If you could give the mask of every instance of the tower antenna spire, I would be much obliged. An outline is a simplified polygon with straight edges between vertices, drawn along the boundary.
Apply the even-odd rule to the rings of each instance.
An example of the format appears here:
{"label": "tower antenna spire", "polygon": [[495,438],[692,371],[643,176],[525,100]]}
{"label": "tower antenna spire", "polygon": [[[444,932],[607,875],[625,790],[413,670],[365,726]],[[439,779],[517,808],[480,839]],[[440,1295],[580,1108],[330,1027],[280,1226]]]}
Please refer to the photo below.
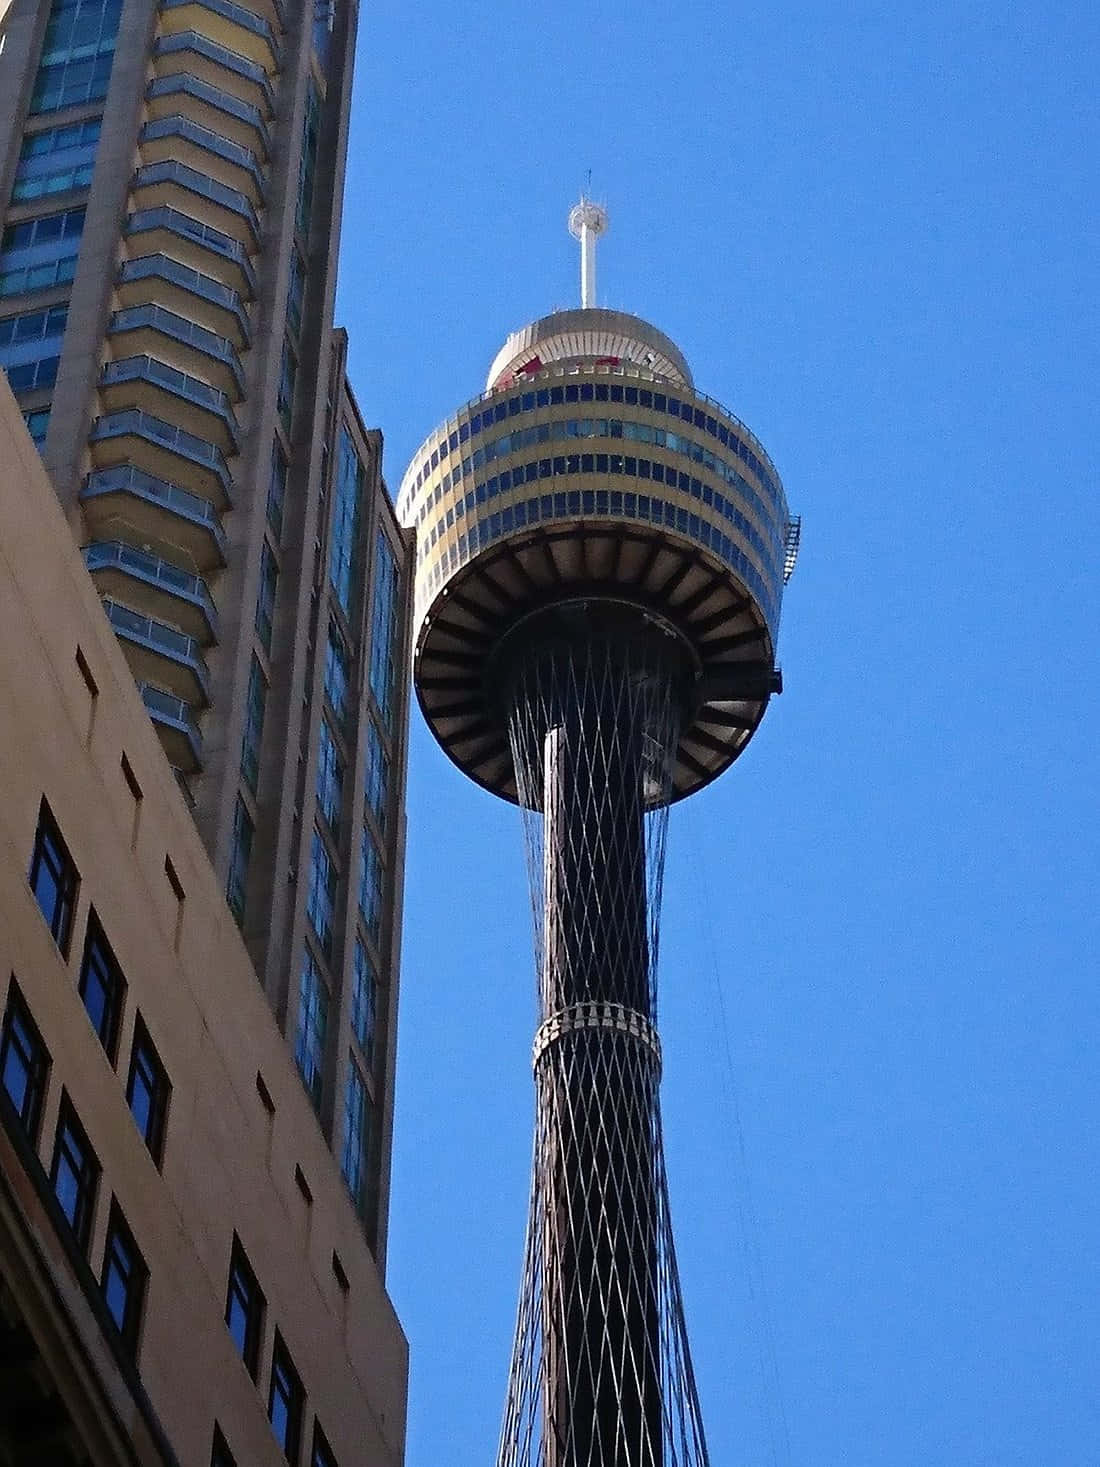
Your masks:
{"label": "tower antenna spire", "polygon": [[608,213],[604,206],[591,200],[583,190],[580,201],[571,209],[568,222],[570,233],[581,242],[581,308],[594,307],[596,303],[595,280],[595,263],[596,241],[608,228]]}

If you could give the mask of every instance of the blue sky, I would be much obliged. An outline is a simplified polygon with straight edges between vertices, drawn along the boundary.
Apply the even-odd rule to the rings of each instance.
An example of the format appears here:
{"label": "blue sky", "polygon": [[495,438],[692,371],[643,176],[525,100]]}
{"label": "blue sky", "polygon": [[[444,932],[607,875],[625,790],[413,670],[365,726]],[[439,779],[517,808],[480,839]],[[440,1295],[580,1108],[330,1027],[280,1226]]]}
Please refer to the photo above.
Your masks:
{"label": "blue sky", "polygon": [[[612,218],[600,255],[599,302],[638,312],[679,342],[701,387],[743,417],[768,448],[804,521],[803,554],[785,604],[779,654],[787,682],[748,753],[719,783],[672,813],[661,972],[666,1140],[688,1321],[713,1463],[818,1467],[1095,1467],[1100,1457],[1100,1161],[1097,676],[1097,186],[1100,11],[1094,4],[742,4],[375,4],[362,14],[338,317],[350,330],[352,376],[367,420],[383,427],[391,487],[427,431],[481,387],[491,358],[510,330],[577,297],[577,259],[564,219],[589,169]],[[389,1283],[412,1344],[408,1467],[493,1462],[518,1288],[529,1166],[534,988],[519,816],[461,780],[417,722],[413,745]]]}

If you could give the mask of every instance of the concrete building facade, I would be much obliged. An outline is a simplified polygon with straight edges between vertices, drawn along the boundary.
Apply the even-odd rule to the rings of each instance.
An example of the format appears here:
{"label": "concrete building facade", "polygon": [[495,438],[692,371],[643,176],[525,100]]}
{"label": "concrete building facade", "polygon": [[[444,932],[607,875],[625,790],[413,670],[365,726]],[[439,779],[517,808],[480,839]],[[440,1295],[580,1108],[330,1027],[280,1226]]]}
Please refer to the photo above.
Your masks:
{"label": "concrete building facade", "polygon": [[381,477],[381,436],[364,428],[346,379],[346,338],[332,324],[357,8],[354,3],[291,7],[282,0],[13,0],[0,21],[0,363],[8,378],[243,934],[257,971],[333,1149],[342,1145],[344,1039],[352,1034],[377,1141],[357,1200],[369,1241],[384,1259],[403,840],[411,538],[397,526]]}
{"label": "concrete building facade", "polygon": [[341,1097],[334,1162],[308,1090],[258,984],[242,937],[109,624],[99,612],[98,595],[6,385],[0,383],[0,604],[21,635],[0,642],[0,783],[0,1247],[0,1461],[7,1463],[277,1464],[399,1466],[403,1455],[407,1353],[355,1196],[382,1133],[366,1121],[362,1045],[342,1020],[330,1038]]}

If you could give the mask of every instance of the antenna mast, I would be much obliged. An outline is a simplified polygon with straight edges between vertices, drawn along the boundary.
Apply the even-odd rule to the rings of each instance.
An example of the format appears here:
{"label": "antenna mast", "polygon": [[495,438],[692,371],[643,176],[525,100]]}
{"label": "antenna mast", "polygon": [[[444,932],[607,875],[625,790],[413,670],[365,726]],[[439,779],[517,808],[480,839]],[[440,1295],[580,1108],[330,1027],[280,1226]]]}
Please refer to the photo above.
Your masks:
{"label": "antenna mast", "polygon": [[582,193],[580,202],[571,209],[568,220],[570,233],[581,243],[581,308],[594,307],[596,303],[595,282],[595,263],[596,241],[608,229],[608,215],[605,207],[589,199]]}

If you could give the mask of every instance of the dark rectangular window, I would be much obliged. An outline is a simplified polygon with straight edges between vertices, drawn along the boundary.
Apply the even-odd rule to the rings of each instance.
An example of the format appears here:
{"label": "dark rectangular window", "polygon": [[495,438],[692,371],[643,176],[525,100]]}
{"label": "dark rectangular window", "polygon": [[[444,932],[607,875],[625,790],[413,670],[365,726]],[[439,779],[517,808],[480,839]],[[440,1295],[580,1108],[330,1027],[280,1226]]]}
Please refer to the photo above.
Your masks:
{"label": "dark rectangular window", "polygon": [[377,979],[373,965],[360,939],[356,937],[353,966],[353,981],[350,1020],[368,1066],[372,1062],[377,1010]]}
{"label": "dark rectangular window", "polygon": [[270,654],[279,569],[277,560],[265,536],[261,548],[258,592],[255,623],[256,631],[266,652]]}
{"label": "dark rectangular window", "polygon": [[166,1072],[140,1014],[136,1018],[126,1094],[127,1101],[138,1128],[155,1162],[159,1166],[162,1158],[168,1105],[171,1088]]}
{"label": "dark rectangular window", "polygon": [[311,1467],[337,1467],[336,1458],[319,1423],[315,1418],[311,1458]]}
{"label": "dark rectangular window", "polygon": [[243,777],[254,794],[257,790],[260,755],[268,689],[267,681],[257,657],[252,654],[245,710],[245,724],[242,745],[241,769]]}
{"label": "dark rectangular window", "polygon": [[236,1467],[236,1462],[230,1450],[220,1427],[215,1422],[210,1462],[210,1467]]}
{"label": "dark rectangular window", "polygon": [[345,1093],[344,1134],[341,1169],[357,1211],[361,1214],[365,1205],[370,1131],[370,1103],[364,1080],[353,1057],[349,1057],[349,1065]]}
{"label": "dark rectangular window", "polygon": [[317,800],[329,828],[335,833],[339,832],[344,780],[344,765],[327,719],[322,718],[320,729],[316,783]]}
{"label": "dark rectangular window", "polygon": [[235,807],[233,836],[226,892],[228,904],[239,925],[243,922],[248,868],[250,862],[254,832],[253,823],[239,795]]}
{"label": "dark rectangular window", "polygon": [[269,1416],[275,1436],[288,1461],[297,1462],[299,1452],[304,1404],[304,1389],[281,1337],[276,1330],[273,1355],[269,1404]]}
{"label": "dark rectangular window", "polygon": [[335,622],[330,619],[324,673],[324,688],[326,696],[339,724],[343,726],[350,712],[349,699],[350,667],[346,644]]}
{"label": "dark rectangular window", "polygon": [[67,847],[44,799],[41,805],[28,881],[61,952],[67,957],[78,882],[78,874]]}
{"label": "dark rectangular window", "polygon": [[148,1269],[117,1203],[117,1199],[112,1199],[105,1245],[101,1287],[107,1309],[129,1354],[135,1355],[148,1277]]}
{"label": "dark rectangular window", "polygon": [[5,1091],[13,1105],[32,1145],[37,1141],[50,1062],[50,1056],[18,986],[13,976],[10,983],[0,1039],[0,1076]]}
{"label": "dark rectangular window", "polygon": [[78,990],[92,1024],[112,1065],[115,1061],[126,984],[121,971],[94,911],[89,916]]}
{"label": "dark rectangular window", "polygon": [[304,953],[300,982],[299,1007],[295,1046],[295,1059],[313,1104],[319,1110],[323,1091],[325,1048],[328,1027],[329,993],[312,954],[307,946]]}
{"label": "dark rectangular window", "polygon": [[266,1302],[255,1275],[247,1259],[238,1237],[234,1234],[229,1276],[225,1320],[230,1333],[252,1379],[256,1379]]}
{"label": "dark rectangular window", "polygon": [[387,728],[392,727],[391,718],[395,688],[398,650],[399,577],[396,558],[384,531],[378,530],[376,538],[369,674],[370,687]]}
{"label": "dark rectangular window", "polygon": [[329,539],[329,575],[331,584],[345,613],[351,616],[357,579],[356,555],[361,502],[365,481],[365,471],[358,455],[351,435],[346,426],[341,425],[338,442],[338,451]]}
{"label": "dark rectangular window", "polygon": [[267,502],[267,518],[277,543],[281,541],[287,482],[287,462],[278,441],[273,444]]}
{"label": "dark rectangular window", "polygon": [[99,1162],[66,1094],[63,1090],[57,1128],[50,1177],[51,1186],[81,1251],[86,1253],[90,1236],[100,1172]]}

